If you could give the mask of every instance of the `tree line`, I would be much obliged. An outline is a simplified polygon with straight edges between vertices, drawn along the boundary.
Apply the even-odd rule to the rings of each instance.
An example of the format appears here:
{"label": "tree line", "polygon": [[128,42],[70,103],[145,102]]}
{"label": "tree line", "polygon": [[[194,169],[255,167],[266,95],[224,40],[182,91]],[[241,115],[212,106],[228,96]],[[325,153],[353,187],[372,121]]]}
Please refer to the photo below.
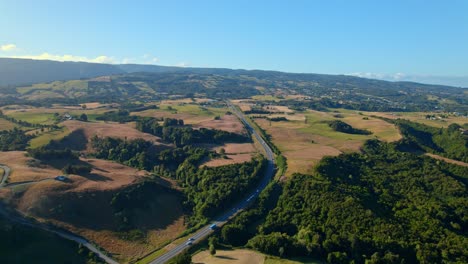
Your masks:
{"label": "tree line", "polygon": [[364,145],[361,153],[342,154],[336,157],[326,157],[320,161],[312,175],[296,174],[281,186],[281,194],[276,205],[268,212],[263,221],[257,207],[245,212],[221,230],[221,237],[225,243],[238,246],[244,245],[269,254],[285,257],[312,256],[321,258],[331,263],[466,263],[468,259],[466,248],[468,219],[465,212],[468,197],[466,186],[468,182],[468,168],[433,160],[429,157],[422,156],[400,151],[396,143],[385,143],[375,140],[369,140]]}
{"label": "tree line", "polygon": [[250,138],[248,136],[214,129],[205,129],[207,128],[193,129],[192,127],[184,125],[183,120],[165,118],[161,125],[159,120],[152,118],[137,120],[136,128],[141,131],[147,133],[160,137],[164,141],[179,146],[203,143],[213,143],[217,144],[229,142],[243,143],[244,142],[250,142]]}
{"label": "tree line", "polygon": [[6,130],[0,131],[0,151],[8,151],[21,150],[25,150],[28,145],[29,140],[30,140],[35,136],[31,135],[25,134],[25,132],[15,127],[11,130]]}

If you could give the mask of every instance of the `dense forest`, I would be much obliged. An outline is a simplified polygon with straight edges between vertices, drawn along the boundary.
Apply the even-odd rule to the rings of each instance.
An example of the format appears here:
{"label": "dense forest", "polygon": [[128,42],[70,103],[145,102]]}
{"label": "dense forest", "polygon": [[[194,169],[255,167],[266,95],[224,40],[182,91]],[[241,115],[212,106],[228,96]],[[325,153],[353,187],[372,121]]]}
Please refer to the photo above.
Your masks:
{"label": "dense forest", "polygon": [[259,157],[245,163],[216,167],[199,167],[201,160],[218,155],[203,148],[195,147],[188,145],[181,147],[169,148],[159,152],[155,152],[152,143],[141,139],[125,140],[114,138],[106,138],[92,137],[91,142],[92,146],[95,151],[94,155],[98,158],[113,160],[126,165],[140,169],[145,169],[154,173],[154,177],[163,176],[170,177],[178,181],[183,188],[186,197],[185,206],[192,214],[189,225],[196,225],[214,216],[231,205],[235,201],[243,197],[245,193],[253,187],[261,177],[265,164],[265,160]]}
{"label": "dense forest", "polygon": [[399,119],[393,122],[399,127],[400,131],[405,138],[406,139],[400,143],[400,148],[404,150],[421,150],[432,153],[441,155],[453,159],[468,162],[468,136],[465,132],[464,128],[457,124],[452,124],[445,128],[437,128],[401,119]]}
{"label": "dense forest", "polygon": [[262,217],[262,209],[269,207],[259,205],[241,215],[221,230],[221,238],[227,243],[238,245],[246,244],[250,247],[266,253],[286,257],[308,256],[321,257],[331,263],[393,263],[464,263],[468,262],[467,239],[468,218],[466,214],[467,198],[468,168],[449,164],[429,158],[399,151],[397,145],[371,140],[364,145],[361,153],[343,154],[337,157],[326,157],[318,164],[314,175],[296,174],[282,186],[282,191],[275,208],[268,213],[264,221],[259,221]]}
{"label": "dense forest", "polygon": [[8,151],[21,150],[25,150],[28,145],[29,140],[33,138],[35,136],[25,134],[25,132],[16,128],[12,129],[14,130],[4,130],[0,131],[0,151]]}
{"label": "dense forest", "polygon": [[254,188],[262,177],[267,162],[262,158],[256,158],[249,162],[216,167],[203,167],[197,170],[195,166],[186,162],[178,168],[178,175],[185,184],[188,201],[193,209],[195,215],[192,224],[196,224],[196,220],[213,217],[229,208],[236,201],[241,199]]}
{"label": "dense forest", "polygon": [[0,249],[1,263],[29,263],[31,262],[44,264],[53,263],[85,264],[102,263],[97,256],[86,248],[73,242],[61,238],[56,235],[51,233],[8,221],[2,216],[0,217]]}
{"label": "dense forest", "polygon": [[194,129],[189,126],[184,126],[183,120],[172,119],[170,118],[165,118],[162,125],[157,119],[147,118],[138,120],[136,126],[138,130],[155,135],[162,138],[166,142],[171,143],[177,146],[182,146],[203,143],[218,143],[234,142],[238,143],[249,142],[251,141],[248,136],[220,130],[202,128],[198,129]]}

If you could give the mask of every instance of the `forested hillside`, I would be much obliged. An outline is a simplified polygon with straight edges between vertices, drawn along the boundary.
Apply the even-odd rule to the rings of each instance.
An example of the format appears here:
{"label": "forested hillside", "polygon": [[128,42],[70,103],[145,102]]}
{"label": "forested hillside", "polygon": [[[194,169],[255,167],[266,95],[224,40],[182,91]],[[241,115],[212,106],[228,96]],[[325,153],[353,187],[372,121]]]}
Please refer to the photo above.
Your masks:
{"label": "forested hillside", "polygon": [[[289,104],[299,104],[317,109],[325,107],[375,111],[430,111],[437,110],[458,111],[464,113],[468,111],[468,94],[461,88],[438,85],[431,85],[407,82],[392,82],[341,75],[309,74],[301,74],[254,70],[239,70],[208,68],[184,68],[149,65],[115,65],[63,62],[0,59],[0,66],[0,104],[37,104],[66,103],[73,104],[89,101],[112,102],[125,102],[129,99],[150,100],[165,98],[172,95],[177,96],[193,97],[194,95],[212,98],[245,98],[262,94],[298,94],[311,97],[298,103],[297,100],[283,102]],[[30,85],[23,85],[29,83],[48,82],[58,80],[74,80]],[[108,76],[103,78],[85,79],[98,76]]]}
{"label": "forested hillside", "polygon": [[57,263],[84,264],[102,263],[97,256],[96,256],[86,248],[47,232],[11,222],[0,216],[0,256],[2,263],[42,263],[40,264]]}
{"label": "forested hillside", "polygon": [[113,160],[126,165],[140,169],[144,169],[152,172],[154,178],[163,176],[172,178],[177,181],[183,189],[186,209],[192,214],[188,225],[195,226],[202,223],[231,206],[233,202],[240,199],[255,186],[261,177],[265,164],[264,157],[256,157],[249,162],[217,167],[198,167],[205,158],[219,155],[204,148],[194,146],[193,144],[210,142],[211,143],[222,143],[232,141],[241,141],[250,140],[247,136],[217,130],[205,129],[195,130],[189,127],[184,127],[182,120],[172,119],[166,119],[161,126],[156,119],[145,119],[137,126],[144,131],[159,135],[167,142],[174,143],[175,147],[156,152],[152,143],[141,139],[131,140],[125,140],[107,137],[106,138],[92,137],[91,143],[94,150],[94,154],[97,158]]}
{"label": "forested hillside", "polygon": [[452,124],[445,128],[436,128],[422,124],[399,119],[394,122],[399,128],[405,139],[400,145],[400,149],[416,150],[420,149],[432,153],[441,155],[453,159],[465,162],[468,162],[468,134],[465,133],[466,129],[457,124]]}
{"label": "forested hillside", "polygon": [[[324,158],[318,165],[314,175],[296,175],[284,184],[282,193],[275,208],[267,214],[266,219],[257,229],[258,234],[249,240],[248,246],[266,253],[286,257],[309,256],[321,257],[332,263],[348,263],[352,260],[357,263],[466,263],[468,259],[467,214],[467,196],[468,168],[449,164],[424,157],[398,151],[395,145],[372,140],[367,142],[363,148],[363,153],[343,154],[337,157]],[[237,245],[240,239],[245,242],[246,234],[241,232],[236,236],[223,228],[222,235],[226,241]],[[249,227],[260,218],[246,218],[245,227]]]}

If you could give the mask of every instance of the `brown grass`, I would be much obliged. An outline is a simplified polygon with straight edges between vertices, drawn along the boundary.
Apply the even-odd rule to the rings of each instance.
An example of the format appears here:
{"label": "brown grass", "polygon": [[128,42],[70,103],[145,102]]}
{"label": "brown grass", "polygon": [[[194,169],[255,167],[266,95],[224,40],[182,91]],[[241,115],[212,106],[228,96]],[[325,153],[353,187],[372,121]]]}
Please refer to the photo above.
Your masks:
{"label": "brown grass", "polygon": [[[72,132],[78,130],[82,129],[88,141],[95,135],[99,137],[113,137],[130,140],[140,138],[152,142],[157,145],[166,145],[160,142],[160,138],[150,134],[141,132],[135,129],[135,123],[129,123],[123,124],[111,122],[103,123],[83,122],[75,120],[69,120],[62,123]],[[88,151],[92,150],[91,149],[88,143]]]}
{"label": "brown grass", "polygon": [[3,130],[10,130],[14,128],[15,126],[16,128],[16,124],[13,123],[9,121],[2,118],[0,118],[0,131]]}
{"label": "brown grass", "polygon": [[11,174],[9,178],[9,183],[35,180],[33,181],[54,177],[62,174],[62,172],[49,166],[31,167],[28,165],[28,161],[34,160],[32,158],[26,157],[26,152],[20,151],[12,151],[8,152],[0,152],[0,163],[9,166],[11,169]]}
{"label": "brown grass", "polygon": [[123,262],[139,258],[159,247],[167,241],[175,238],[185,230],[184,218],[181,198],[169,192],[156,192],[149,208],[138,210],[135,217],[137,226],[146,231],[146,239],[139,241],[130,241],[123,238],[117,231],[110,202],[115,192],[119,190],[107,191],[88,190],[76,192],[64,183],[54,181],[37,183],[27,189],[18,199],[15,204],[20,211],[41,221],[47,221],[85,237],[97,244]]}
{"label": "brown grass", "polygon": [[216,147],[214,150],[218,152],[222,148],[224,148],[226,154],[232,154],[249,153],[256,152],[256,150],[252,143],[228,143],[221,146]]}
{"label": "brown grass", "polygon": [[268,121],[263,119],[257,119],[256,121],[262,128],[266,129],[268,134],[272,136],[273,142],[281,151],[283,155],[287,158],[288,168],[285,174],[288,176],[294,173],[310,173],[312,168],[319,160],[325,156],[333,156],[338,155],[344,151],[355,151],[360,147],[361,143],[359,142],[345,141],[341,140],[339,141],[323,136],[299,131],[299,129],[303,127],[301,124],[284,122],[270,122],[273,124],[270,126]]}
{"label": "brown grass", "polygon": [[268,105],[270,106],[265,106],[264,109],[269,111],[272,112],[291,113],[295,112],[294,111],[290,109],[286,106],[272,105]]}
{"label": "brown grass", "polygon": [[198,253],[191,258],[194,263],[213,264],[227,264],[231,263],[242,264],[263,264],[265,260],[265,256],[262,254],[251,250],[239,249],[234,250],[217,250],[216,255],[212,257],[207,250]]}
{"label": "brown grass", "polygon": [[243,125],[235,115],[223,115],[220,120],[215,120],[212,118],[209,120],[203,121],[195,125],[194,127],[202,127],[212,129],[224,130],[225,131],[234,133],[245,134],[246,132]]}
{"label": "brown grass", "polygon": [[430,153],[426,153],[424,154],[435,159],[441,160],[446,162],[449,163],[465,167],[468,167],[468,163],[447,158],[434,154]]}
{"label": "brown grass", "polygon": [[427,115],[433,115],[437,116],[441,114],[441,113],[431,112],[415,112],[393,113],[371,112],[361,112],[365,115],[371,116],[372,115],[393,119],[401,118],[402,119],[407,119],[411,121],[416,122],[422,123],[430,126],[437,127],[448,127],[450,124],[455,123],[462,125],[468,122],[468,118],[464,117],[451,115],[452,114],[442,113],[444,114],[448,115],[448,118],[439,119],[435,120],[429,120],[424,117]]}
{"label": "brown grass", "polygon": [[228,165],[233,164],[242,163],[250,161],[258,152],[255,147],[253,143],[228,143],[220,146],[218,145],[204,145],[208,148],[219,153],[222,148],[225,150],[226,158],[219,158],[206,161],[200,166],[205,166],[212,167]]}
{"label": "brown grass", "polygon": [[185,125],[186,124],[196,124],[213,120],[213,117],[209,116],[205,116],[193,114],[185,113],[175,113],[157,110],[148,110],[139,112],[135,113],[132,113],[132,115],[147,117],[162,118],[167,118],[180,119],[184,120]]}
{"label": "brown grass", "polygon": [[[1,191],[0,196],[4,199],[10,201],[12,205],[22,212],[43,221],[49,221],[68,230],[79,234],[93,241],[110,253],[117,254],[117,258],[124,262],[141,257],[159,247],[168,240],[172,240],[185,230],[184,217],[181,198],[173,193],[164,191],[155,193],[155,197],[151,200],[153,205],[148,208],[136,212],[137,225],[147,232],[147,238],[143,241],[129,241],[122,238],[115,228],[115,224],[112,223],[113,213],[110,207],[110,201],[115,192],[138,182],[145,177],[146,173],[123,165],[108,161],[96,159],[81,159],[81,161],[91,164],[94,168],[88,176],[69,175],[70,182],[63,182],[52,180],[39,182],[27,185],[21,188],[13,187]],[[0,163],[5,163],[13,169],[12,181],[35,180],[61,174],[60,170],[54,169],[48,166],[40,169],[28,168],[23,152],[9,152],[8,155],[0,155]],[[172,182],[160,179],[161,186],[173,186]],[[38,169],[43,174],[38,175]]]}
{"label": "brown grass", "polygon": [[227,158],[224,158],[214,159],[202,164],[202,166],[214,167],[227,165],[241,163],[247,162],[251,160],[254,155],[250,153],[246,153],[248,154],[241,154],[227,155],[226,154]]}
{"label": "brown grass", "polygon": [[[339,113],[310,110],[306,112],[291,114],[281,114],[263,115],[267,117],[285,117],[290,121],[272,122],[265,119],[258,118],[255,121],[272,136],[273,142],[281,151],[287,159],[288,165],[286,176],[296,172],[305,173],[310,173],[313,167],[319,160],[325,156],[334,156],[344,152],[351,152],[358,151],[366,139],[376,138],[388,142],[399,140],[401,137],[397,128],[393,125],[377,118],[367,117],[367,119],[362,119],[366,117],[354,112],[346,111]],[[335,120],[339,119],[355,127],[371,131],[373,135],[356,135],[341,133],[334,131],[323,121]]]}

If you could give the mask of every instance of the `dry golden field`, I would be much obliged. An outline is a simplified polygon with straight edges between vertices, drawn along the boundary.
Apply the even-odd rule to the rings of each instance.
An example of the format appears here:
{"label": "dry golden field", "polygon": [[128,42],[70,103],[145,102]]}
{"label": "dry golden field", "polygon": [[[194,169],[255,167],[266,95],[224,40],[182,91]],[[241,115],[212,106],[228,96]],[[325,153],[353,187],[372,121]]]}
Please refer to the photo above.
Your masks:
{"label": "dry golden field", "polygon": [[[273,122],[266,119],[258,118],[255,119],[256,123],[264,129],[272,136],[273,143],[278,146],[282,153],[287,158],[288,168],[285,175],[288,176],[296,172],[303,173],[310,173],[313,167],[319,160],[325,156],[330,156],[339,155],[340,153],[358,151],[365,140],[375,138],[386,141],[394,141],[399,140],[401,136],[395,126],[377,118],[365,117],[356,113],[349,113],[323,112],[310,110],[306,112],[282,115],[274,114],[266,117],[285,117],[288,121]],[[323,121],[336,120],[336,119],[347,123],[356,128],[367,129],[373,133],[370,135],[361,135],[347,134],[334,131]]]}

